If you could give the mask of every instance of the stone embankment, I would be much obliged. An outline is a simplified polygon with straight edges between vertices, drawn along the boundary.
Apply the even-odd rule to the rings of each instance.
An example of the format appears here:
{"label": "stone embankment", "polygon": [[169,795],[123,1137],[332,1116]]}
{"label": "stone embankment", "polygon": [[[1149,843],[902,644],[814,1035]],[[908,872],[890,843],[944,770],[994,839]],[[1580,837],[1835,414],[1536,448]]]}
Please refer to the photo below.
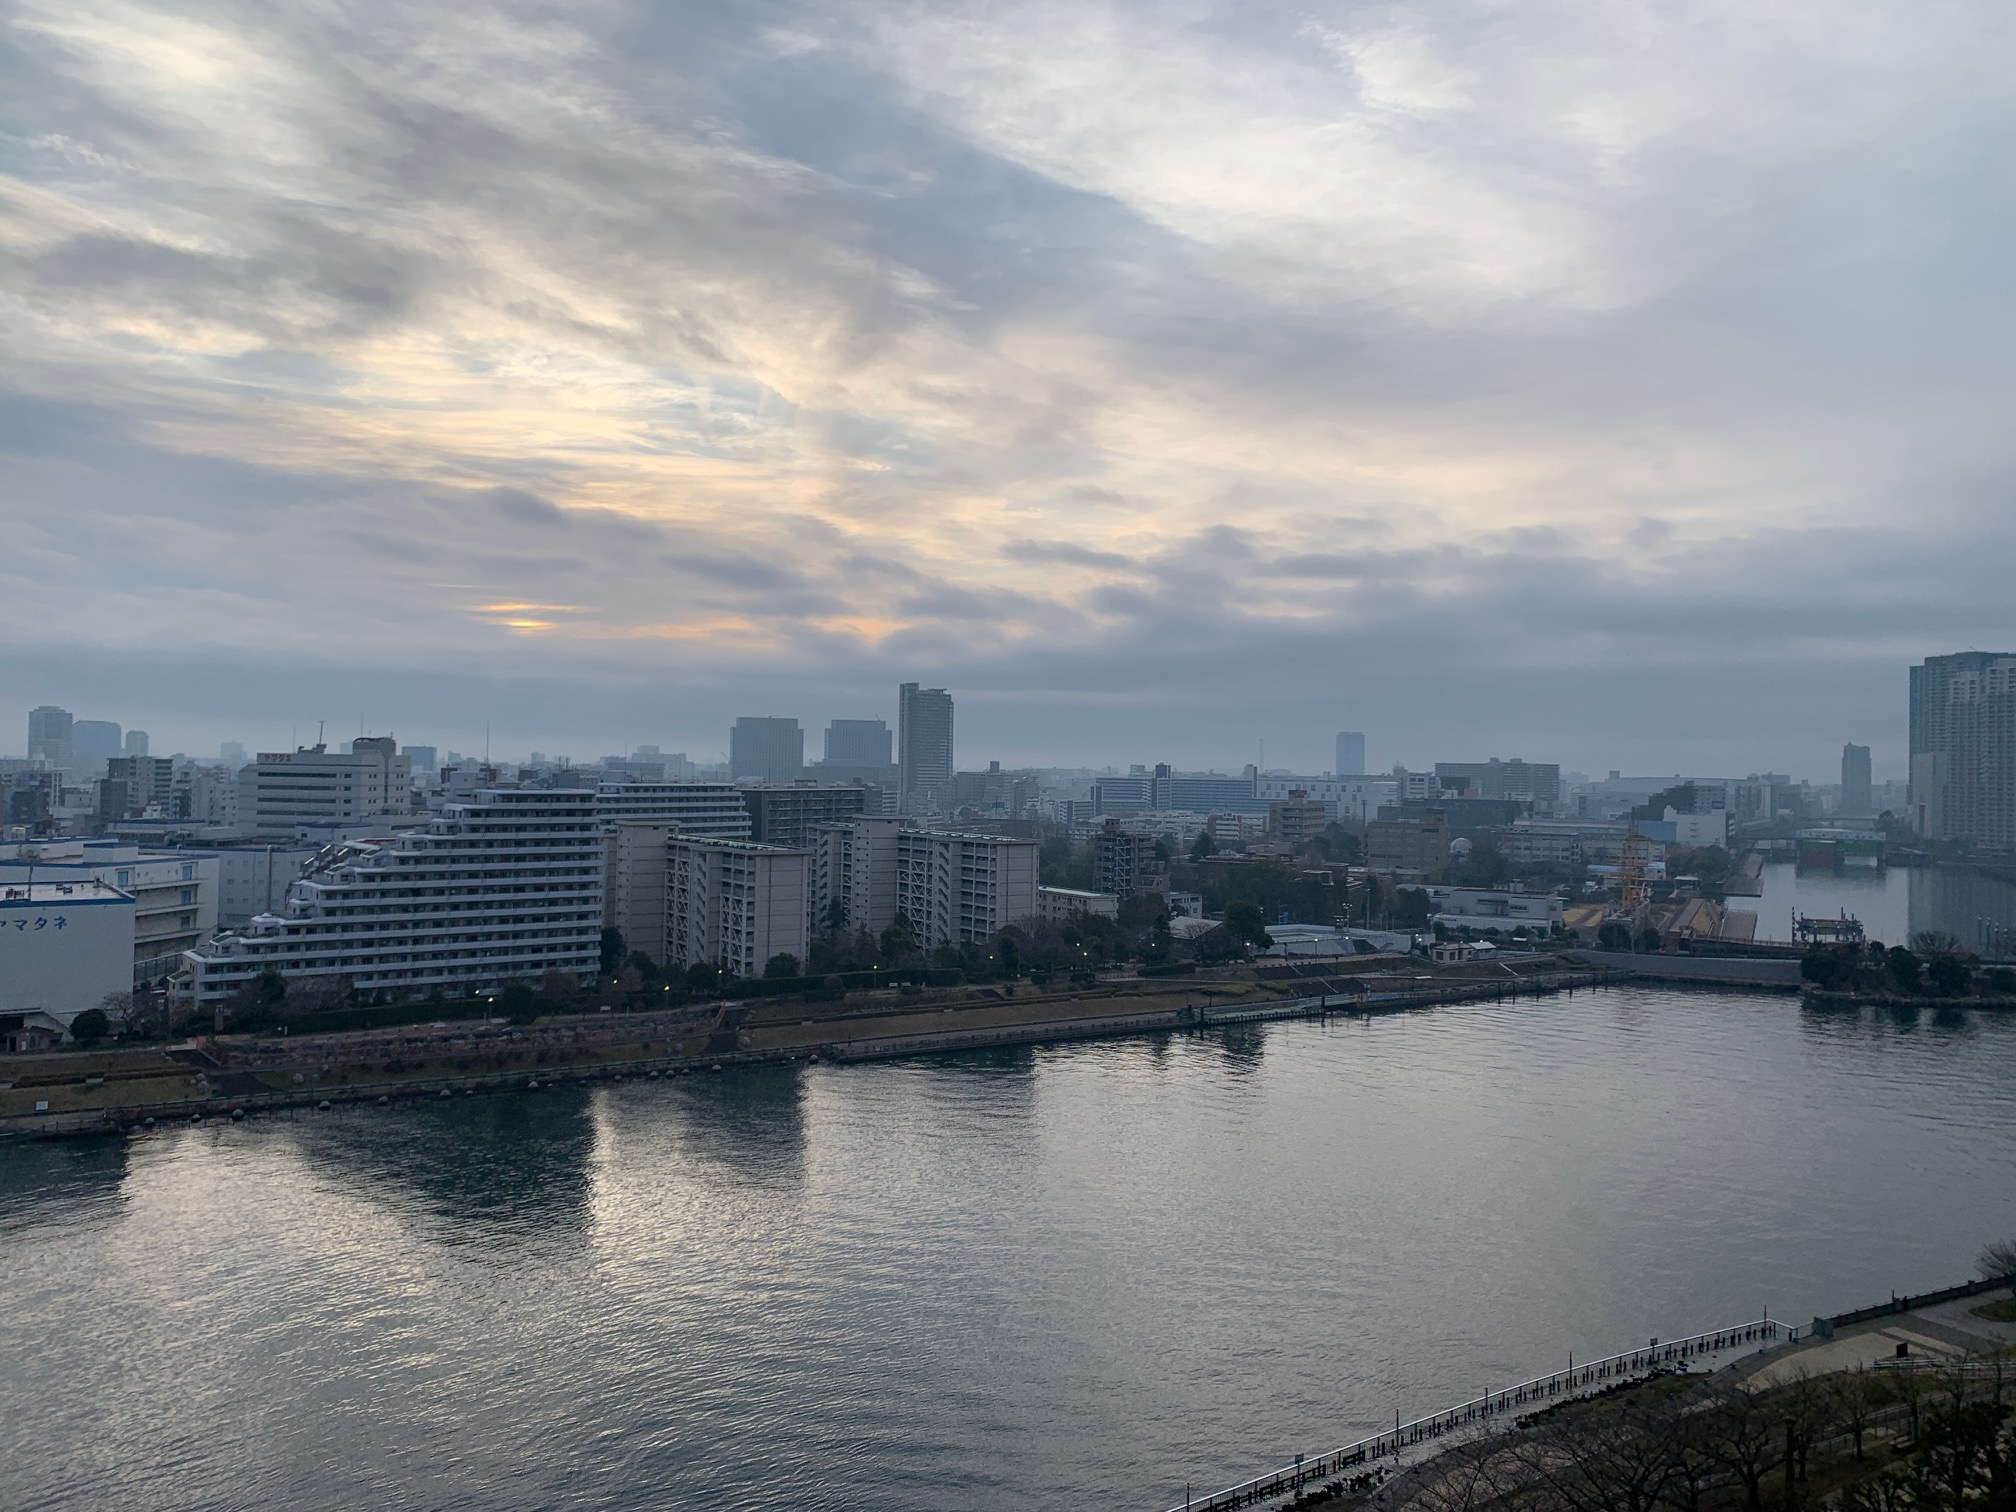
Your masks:
{"label": "stone embankment", "polygon": [[582,1015],[515,1026],[490,1019],[307,1037],[218,1036],[173,1047],[59,1053],[0,1061],[0,1134],[52,1135],[98,1132],[161,1121],[243,1116],[274,1108],[540,1088],[563,1082],[708,1071],[732,1066],[808,1060],[852,1061],[982,1048],[1209,1029],[1215,1026],[1337,1014],[1377,1014],[1439,1004],[1553,993],[1621,978],[1618,974],[1537,961],[1525,975],[1496,978],[1404,974],[1392,969],[1348,980],[1284,983],[1210,976],[1045,994],[1002,984],[922,1000],[891,993],[848,1003],[712,1004],[701,1011]]}

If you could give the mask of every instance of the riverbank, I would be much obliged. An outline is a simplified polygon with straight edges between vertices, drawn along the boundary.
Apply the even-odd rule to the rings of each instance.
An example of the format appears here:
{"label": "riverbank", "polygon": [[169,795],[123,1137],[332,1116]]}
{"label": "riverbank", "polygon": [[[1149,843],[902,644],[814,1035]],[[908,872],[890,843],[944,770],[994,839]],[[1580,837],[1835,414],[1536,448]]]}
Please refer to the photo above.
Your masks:
{"label": "riverbank", "polygon": [[713,1004],[698,1012],[572,1015],[515,1026],[493,1018],[311,1036],[211,1036],[176,1045],[8,1058],[0,1067],[0,1136],[52,1137],[110,1132],[161,1121],[243,1117],[269,1110],[543,1088],[566,1082],[703,1073],[735,1066],[798,1061],[859,1061],[995,1047],[1200,1030],[1225,1025],[1340,1014],[1390,1013],[1437,1005],[1555,993],[1624,979],[1624,974],[1541,957],[1520,974],[1432,973],[1400,958],[1340,962],[1334,975],[1268,981],[1251,972],[1164,980],[1120,980],[1070,992],[1033,992],[1008,984],[934,994],[865,993],[836,1004],[805,1001]]}

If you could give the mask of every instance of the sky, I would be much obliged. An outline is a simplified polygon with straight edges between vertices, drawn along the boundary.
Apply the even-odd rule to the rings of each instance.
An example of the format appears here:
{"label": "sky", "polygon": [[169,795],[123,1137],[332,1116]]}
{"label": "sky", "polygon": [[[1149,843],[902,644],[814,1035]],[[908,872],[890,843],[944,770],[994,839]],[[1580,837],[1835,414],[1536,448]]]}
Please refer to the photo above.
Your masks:
{"label": "sky", "polygon": [[1186,3],[527,3],[12,0],[0,10],[0,752],[25,749],[25,710],[43,701],[150,730],[156,752],[375,732],[464,749],[599,755],[644,742],[717,759],[736,714],[832,717],[893,717],[899,680],[954,691],[961,764],[1155,762],[1327,769],[1335,730],[1366,730],[1372,766],[1516,755],[1594,771],[1835,774],[1844,741],[1872,744],[1878,777],[1903,775],[1906,666],[1932,652],[2016,647],[2012,12],[1996,3]]}

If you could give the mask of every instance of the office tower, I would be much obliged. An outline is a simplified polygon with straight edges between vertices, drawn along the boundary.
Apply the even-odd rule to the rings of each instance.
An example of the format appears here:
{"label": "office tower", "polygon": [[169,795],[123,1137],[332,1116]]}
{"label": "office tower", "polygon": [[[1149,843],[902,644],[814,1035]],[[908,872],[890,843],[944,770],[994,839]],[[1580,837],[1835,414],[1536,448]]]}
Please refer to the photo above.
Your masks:
{"label": "office tower", "polygon": [[1336,735],[1333,774],[1339,776],[1360,775],[1366,773],[1365,758],[1365,735],[1361,732],[1341,732]]}
{"label": "office tower", "polygon": [[409,744],[404,748],[411,772],[417,775],[438,776],[438,751],[435,746]]}
{"label": "office tower", "polygon": [[40,706],[30,711],[27,754],[30,759],[41,759],[53,767],[68,770],[74,762],[73,739],[74,719],[69,711],[53,706]]}
{"label": "office tower", "polygon": [[954,711],[952,698],[945,689],[922,689],[917,683],[904,683],[899,686],[898,754],[898,806],[905,812],[922,812],[934,808],[939,792],[951,781],[954,770]]}
{"label": "office tower", "polygon": [[1841,764],[1841,791],[1840,812],[1845,816],[1866,816],[1872,812],[1872,784],[1870,747],[1847,743],[1843,749]]}
{"label": "office tower", "polygon": [[139,756],[144,757],[150,755],[148,731],[135,729],[130,729],[125,732],[122,754],[126,756]]}
{"label": "office tower", "polygon": [[291,889],[283,915],[257,918],[244,930],[221,935],[187,952],[195,1001],[201,1009],[219,1005],[267,968],[287,978],[347,978],[358,992],[386,991],[416,1000],[437,987],[454,997],[516,981],[539,981],[548,971],[579,982],[597,971],[603,915],[604,841],[592,794],[580,789],[486,789],[447,806],[423,828],[380,840],[356,840],[324,848]]}
{"label": "office tower", "polygon": [[97,720],[75,720],[72,725],[73,776],[80,781],[92,781],[103,776],[106,763],[113,757],[122,754],[123,744],[121,728],[116,722]]}
{"label": "office tower", "polygon": [[803,732],[796,719],[773,717],[743,717],[737,719],[731,731],[730,746],[730,776],[739,779],[746,778],[764,781],[794,781],[801,775],[804,763]]}
{"label": "office tower", "polygon": [[826,765],[856,768],[886,768],[893,765],[893,736],[884,720],[836,719],[829,723],[824,733],[823,759]]}
{"label": "office tower", "polygon": [[221,742],[219,749],[219,760],[230,766],[242,766],[246,760],[246,748],[241,742],[233,741]]}

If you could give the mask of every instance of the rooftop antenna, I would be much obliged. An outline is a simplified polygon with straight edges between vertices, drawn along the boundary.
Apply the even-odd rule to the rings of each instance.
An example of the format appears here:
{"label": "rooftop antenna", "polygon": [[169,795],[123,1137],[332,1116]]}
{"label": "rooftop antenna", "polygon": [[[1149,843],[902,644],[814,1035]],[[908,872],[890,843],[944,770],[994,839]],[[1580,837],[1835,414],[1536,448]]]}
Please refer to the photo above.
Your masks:
{"label": "rooftop antenna", "polygon": [[490,723],[486,720],[485,733],[484,764],[488,765],[490,761]]}
{"label": "rooftop antenna", "polygon": [[318,747],[326,744],[325,735],[325,729],[326,721],[318,721],[318,737],[317,741]]}

